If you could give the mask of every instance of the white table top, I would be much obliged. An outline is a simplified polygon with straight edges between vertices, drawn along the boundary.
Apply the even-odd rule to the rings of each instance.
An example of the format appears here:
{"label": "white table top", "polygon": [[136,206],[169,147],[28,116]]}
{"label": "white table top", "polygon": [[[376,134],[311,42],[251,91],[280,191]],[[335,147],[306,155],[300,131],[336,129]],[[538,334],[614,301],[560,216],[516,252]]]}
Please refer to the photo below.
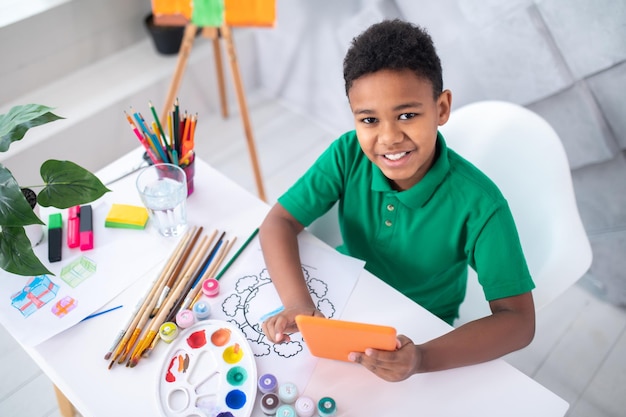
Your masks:
{"label": "white table top", "polygon": [[[417,375],[398,383],[385,382],[356,364],[319,359],[304,393],[315,399],[331,395],[337,402],[339,416],[423,415],[434,416],[564,416],[568,406],[566,402],[502,360],[446,371]],[[132,370],[119,365],[109,370],[103,357],[126,318],[124,311],[120,309],[78,324],[33,348],[24,347],[41,368],[84,416],[156,416],[160,414],[157,402],[157,375],[166,351],[157,346],[151,357]],[[194,194],[188,199],[188,216],[190,223],[225,230],[239,237],[235,250],[261,222],[270,207],[201,161],[197,161]],[[347,320],[384,323],[395,327],[418,343],[440,335],[450,330],[449,326],[364,270],[340,318]],[[134,305],[154,277],[145,275],[107,305]],[[132,152],[98,173],[105,182],[128,170],[138,162],[140,153]],[[109,186],[114,191],[108,195],[126,196],[125,203],[141,204],[134,188],[134,174]],[[165,245],[164,253],[170,254],[175,242]],[[323,244],[309,234],[306,239],[318,244]],[[257,407],[252,415],[263,415]]]}

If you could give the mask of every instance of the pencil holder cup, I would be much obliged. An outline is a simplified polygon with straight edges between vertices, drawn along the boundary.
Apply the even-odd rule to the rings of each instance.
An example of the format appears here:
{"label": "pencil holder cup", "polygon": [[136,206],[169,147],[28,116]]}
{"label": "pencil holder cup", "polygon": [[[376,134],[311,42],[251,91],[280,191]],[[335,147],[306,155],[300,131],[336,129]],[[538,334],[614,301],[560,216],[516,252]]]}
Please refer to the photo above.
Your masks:
{"label": "pencil holder cup", "polygon": [[[187,182],[187,197],[193,193],[194,189],[195,164],[195,153],[192,153],[189,162],[185,162],[181,167],[186,174]],[[150,159],[147,153],[144,152],[143,159],[150,165],[154,165]]]}

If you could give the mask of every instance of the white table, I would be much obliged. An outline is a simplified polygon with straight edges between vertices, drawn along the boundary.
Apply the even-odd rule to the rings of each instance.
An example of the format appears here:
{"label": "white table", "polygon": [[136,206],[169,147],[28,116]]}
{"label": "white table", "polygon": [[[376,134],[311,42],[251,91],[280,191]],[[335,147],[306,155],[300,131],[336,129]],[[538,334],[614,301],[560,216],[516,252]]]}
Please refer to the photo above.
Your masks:
{"label": "white table", "polygon": [[[502,360],[463,368],[414,376],[400,383],[390,383],[383,381],[356,364],[320,359],[303,394],[316,398],[329,395],[337,401],[339,416],[393,416],[408,415],[441,416],[563,416],[568,408],[567,403]],[[24,347],[46,374],[85,417],[135,416],[159,416],[155,381],[166,351],[157,346],[151,357],[131,370],[118,365],[109,370],[103,357],[128,313],[120,309],[91,320],[80,323],[33,348]],[[194,194],[187,200],[190,223],[225,230],[239,237],[235,251],[254,228],[258,226],[269,209],[267,205],[201,161],[197,161]],[[364,270],[361,275],[341,317],[348,320],[382,322],[392,325],[418,343],[450,331],[449,326]],[[154,277],[146,275],[114,299],[108,305],[134,305]],[[97,174],[106,181],[129,169],[139,161],[140,152],[132,152]],[[114,195],[136,198],[135,203],[141,204],[134,188],[134,174],[111,185]],[[311,235],[306,239],[323,244]],[[252,415],[264,415],[256,408]],[[171,254],[172,243],[165,252]]]}

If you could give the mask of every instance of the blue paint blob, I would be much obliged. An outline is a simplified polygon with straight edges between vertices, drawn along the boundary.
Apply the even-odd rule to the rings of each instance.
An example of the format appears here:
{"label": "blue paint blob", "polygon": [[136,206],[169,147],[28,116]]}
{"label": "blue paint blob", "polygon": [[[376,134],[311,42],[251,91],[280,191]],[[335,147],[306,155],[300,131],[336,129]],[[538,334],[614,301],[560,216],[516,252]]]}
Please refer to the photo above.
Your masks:
{"label": "blue paint blob", "polygon": [[246,401],[246,397],[245,393],[239,390],[231,390],[226,396],[226,404],[229,408],[234,409],[240,409],[245,405]]}
{"label": "blue paint blob", "polygon": [[234,417],[234,415],[232,413],[228,412],[221,412],[215,417]]}

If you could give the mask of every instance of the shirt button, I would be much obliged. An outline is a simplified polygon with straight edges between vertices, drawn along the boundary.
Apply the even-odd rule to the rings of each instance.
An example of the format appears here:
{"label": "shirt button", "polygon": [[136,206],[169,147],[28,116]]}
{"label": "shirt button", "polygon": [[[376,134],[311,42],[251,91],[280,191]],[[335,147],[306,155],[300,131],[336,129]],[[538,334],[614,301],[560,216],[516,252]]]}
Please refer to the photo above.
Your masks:
{"label": "shirt button", "polygon": [[386,226],[390,227],[392,225],[392,221],[390,220],[386,220],[385,223]]}
{"label": "shirt button", "polygon": [[390,204],[388,204],[386,208],[387,208],[387,210],[391,212],[392,211],[395,209],[394,205]]}

